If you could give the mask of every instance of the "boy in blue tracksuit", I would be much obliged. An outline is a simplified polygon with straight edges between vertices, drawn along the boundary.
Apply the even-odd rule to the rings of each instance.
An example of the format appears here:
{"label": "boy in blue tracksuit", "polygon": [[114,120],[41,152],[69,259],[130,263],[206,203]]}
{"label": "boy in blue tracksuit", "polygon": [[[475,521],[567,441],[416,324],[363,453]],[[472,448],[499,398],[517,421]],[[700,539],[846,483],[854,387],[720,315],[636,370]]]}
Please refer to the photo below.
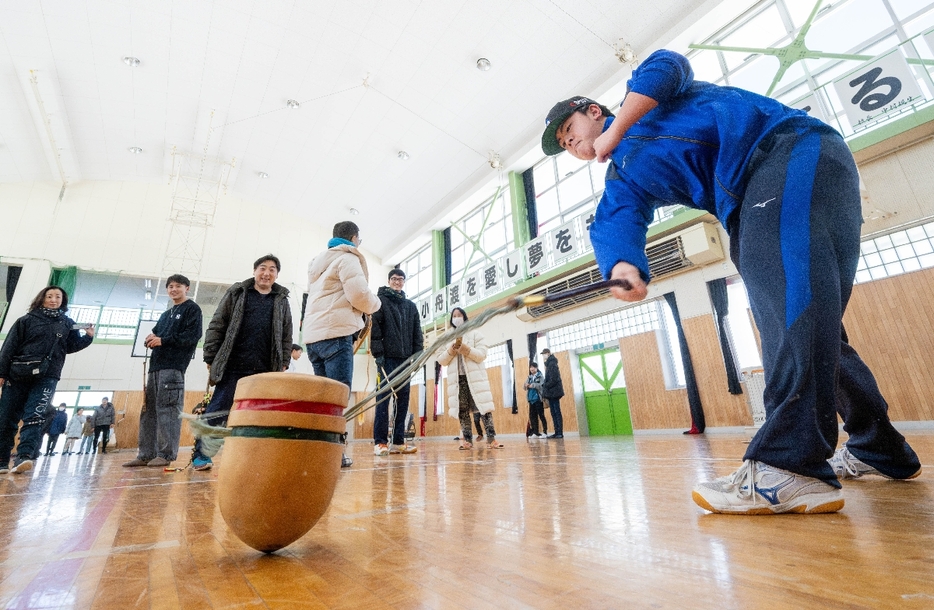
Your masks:
{"label": "boy in blue tracksuit", "polygon": [[[696,81],[687,58],[665,50],[654,52],[634,71],[618,116],[592,100],[580,96],[558,103],[549,113],[541,143],[547,155],[567,151],[581,160],[609,161],[605,190],[590,231],[598,265],[605,277],[629,281],[631,289],[612,288],[615,297],[631,302],[646,298],[649,272],[645,250],[647,229],[657,205],[681,204],[714,213],[730,235],[732,259],[744,281],[761,338],[766,381],[765,399],[767,420],[748,447],[742,467],[729,476],[697,484],[692,495],[697,504],[712,512],[757,514],[834,512],[844,505],[838,479],[873,474],[896,479],[915,478],[921,465],[914,451],[888,421],[887,406],[870,371],[846,340],[841,321],[853,284],[858,257],[861,219],[857,170],[849,150],[838,132],[804,113],[748,91]],[[850,439],[837,453],[837,410],[843,418]]]}

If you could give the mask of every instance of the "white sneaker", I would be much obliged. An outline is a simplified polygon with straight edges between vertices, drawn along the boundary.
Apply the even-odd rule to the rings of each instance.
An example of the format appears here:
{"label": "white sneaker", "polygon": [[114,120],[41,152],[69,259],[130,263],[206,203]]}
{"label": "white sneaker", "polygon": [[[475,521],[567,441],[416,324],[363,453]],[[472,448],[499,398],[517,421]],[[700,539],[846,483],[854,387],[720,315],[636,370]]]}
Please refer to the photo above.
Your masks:
{"label": "white sneaker", "polygon": [[865,475],[885,476],[876,469],[864,463],[850,453],[845,445],[836,450],[833,456],[827,461],[830,465],[839,479],[852,479],[859,478]]}
{"label": "white sneaker", "polygon": [[752,460],[746,460],[740,468],[731,475],[700,483],[693,490],[692,497],[696,504],[711,512],[718,513],[753,515],[770,515],[782,513],[801,513],[810,514],[835,512],[843,508],[844,502],[841,490],[818,479],[797,474]]}
{"label": "white sneaker", "polygon": [[403,445],[392,445],[389,450],[389,454],[413,454],[417,452],[418,448],[413,445],[401,444]]}
{"label": "white sneaker", "polygon": [[384,444],[378,444],[374,446],[374,456],[389,456],[389,449],[388,445]]}
{"label": "white sneaker", "polygon": [[[873,475],[891,479],[895,478],[884,474],[873,467],[863,462],[850,453],[845,445],[836,450],[833,456],[827,461],[830,465],[839,479],[855,479],[867,475]],[[904,478],[906,480],[918,477],[921,473],[920,467],[916,472]]]}

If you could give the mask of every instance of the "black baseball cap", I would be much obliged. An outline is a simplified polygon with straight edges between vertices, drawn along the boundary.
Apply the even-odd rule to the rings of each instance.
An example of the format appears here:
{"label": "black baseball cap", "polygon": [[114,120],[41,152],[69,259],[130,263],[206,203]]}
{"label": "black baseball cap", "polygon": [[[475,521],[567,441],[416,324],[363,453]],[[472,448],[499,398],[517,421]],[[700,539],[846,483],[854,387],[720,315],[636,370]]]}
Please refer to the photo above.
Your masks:
{"label": "black baseball cap", "polygon": [[595,104],[601,108],[604,116],[613,116],[609,109],[590,98],[583,96],[576,96],[555,104],[545,119],[546,128],[542,137],[542,149],[546,155],[557,155],[565,150],[557,142],[556,131],[574,111],[585,111],[590,105]]}

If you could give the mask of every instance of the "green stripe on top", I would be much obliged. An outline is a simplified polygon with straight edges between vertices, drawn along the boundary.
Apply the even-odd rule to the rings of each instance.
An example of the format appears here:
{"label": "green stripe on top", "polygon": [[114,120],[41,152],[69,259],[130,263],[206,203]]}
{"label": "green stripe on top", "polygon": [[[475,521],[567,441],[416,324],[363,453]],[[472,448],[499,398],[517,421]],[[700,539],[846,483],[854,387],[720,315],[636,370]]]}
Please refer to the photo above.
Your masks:
{"label": "green stripe on top", "polygon": [[237,426],[232,428],[230,436],[235,437],[276,439],[283,440],[301,440],[316,441],[343,444],[346,434],[318,430],[306,429],[284,426]]}

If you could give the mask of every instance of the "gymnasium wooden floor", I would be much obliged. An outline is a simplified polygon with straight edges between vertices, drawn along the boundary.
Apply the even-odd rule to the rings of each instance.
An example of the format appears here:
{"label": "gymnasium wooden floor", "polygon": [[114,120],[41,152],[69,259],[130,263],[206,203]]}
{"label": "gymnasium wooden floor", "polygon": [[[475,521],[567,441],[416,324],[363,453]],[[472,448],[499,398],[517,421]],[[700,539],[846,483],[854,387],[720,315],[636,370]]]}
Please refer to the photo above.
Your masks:
{"label": "gymnasium wooden floor", "polygon": [[274,555],[264,556],[241,543],[228,531],[215,503],[216,479],[223,455],[214,471],[166,473],[156,469],[126,470],[119,465],[135,456],[130,450],[108,455],[41,458],[35,472],[0,478],[0,605],[4,608],[336,608],[358,609],[459,608],[470,609],[565,608],[934,608],[934,431],[907,434],[923,461],[925,472],[911,483],[868,479],[845,483],[846,507],[838,515],[751,517],[708,515],[692,503],[689,492],[697,479],[731,472],[745,448],[742,436],[689,437],[673,435],[526,442],[524,438],[501,437],[506,449],[459,452],[451,439],[421,441],[418,455],[375,458],[365,442],[352,443],[353,469],[343,472],[330,510],[308,535]]}

